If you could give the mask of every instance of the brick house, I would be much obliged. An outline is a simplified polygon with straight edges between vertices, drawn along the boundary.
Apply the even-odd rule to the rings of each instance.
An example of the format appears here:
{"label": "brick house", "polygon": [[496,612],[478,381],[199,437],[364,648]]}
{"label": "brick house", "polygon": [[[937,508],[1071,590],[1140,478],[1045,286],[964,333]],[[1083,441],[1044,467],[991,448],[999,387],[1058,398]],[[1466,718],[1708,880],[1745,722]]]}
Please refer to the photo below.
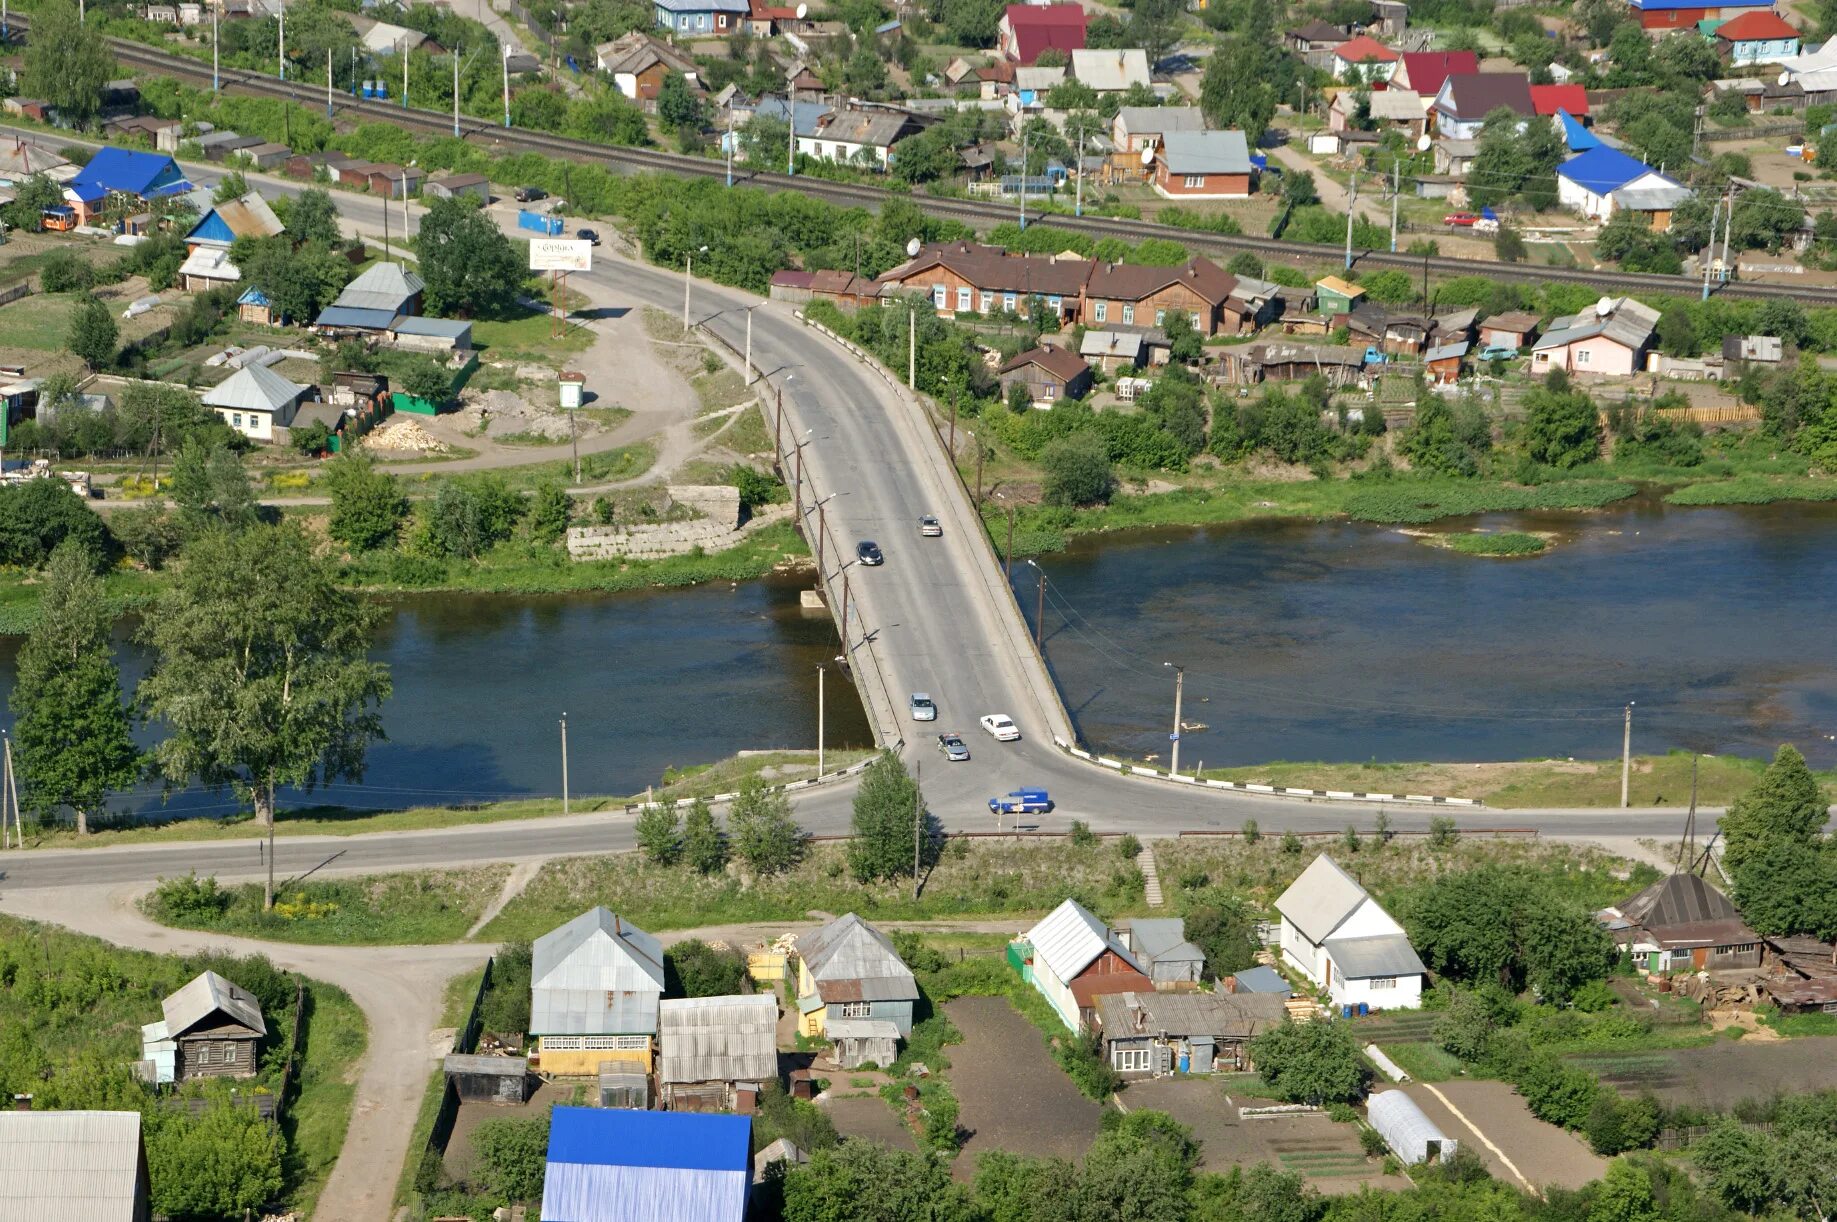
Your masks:
{"label": "brick house", "polygon": [[906,262],[879,277],[883,300],[904,293],[921,292],[930,297],[938,314],[948,316],[957,313],[990,313],[998,309],[1017,311],[1028,309],[1029,298],[1039,298],[1063,321],[1075,321],[1079,315],[1079,304],[1094,263],[1083,256],[1051,256],[1012,254],[1001,248],[966,242],[931,243]]}
{"label": "brick house", "polygon": [[1151,267],[1108,263],[1094,267],[1086,286],[1079,319],[1088,326],[1163,326],[1168,313],[1187,314],[1201,335],[1210,337],[1220,332],[1226,303],[1235,285],[1235,278],[1201,256],[1176,267]]}
{"label": "brick house", "polygon": [[1220,131],[1171,131],[1163,134],[1153,173],[1153,186],[1156,193],[1166,198],[1199,200],[1248,198],[1251,190],[1252,170],[1245,134],[1240,130]]}

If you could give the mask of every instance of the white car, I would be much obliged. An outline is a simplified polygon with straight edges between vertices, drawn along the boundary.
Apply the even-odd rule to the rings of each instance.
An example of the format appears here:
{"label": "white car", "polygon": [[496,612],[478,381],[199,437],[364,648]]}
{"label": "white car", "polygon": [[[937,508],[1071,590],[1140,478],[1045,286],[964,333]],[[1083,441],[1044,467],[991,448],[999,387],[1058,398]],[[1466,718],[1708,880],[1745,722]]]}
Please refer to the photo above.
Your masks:
{"label": "white car", "polygon": [[998,741],[1015,741],[1020,739],[1021,735],[1018,728],[1008,715],[1000,713],[983,715],[979,720],[980,726]]}

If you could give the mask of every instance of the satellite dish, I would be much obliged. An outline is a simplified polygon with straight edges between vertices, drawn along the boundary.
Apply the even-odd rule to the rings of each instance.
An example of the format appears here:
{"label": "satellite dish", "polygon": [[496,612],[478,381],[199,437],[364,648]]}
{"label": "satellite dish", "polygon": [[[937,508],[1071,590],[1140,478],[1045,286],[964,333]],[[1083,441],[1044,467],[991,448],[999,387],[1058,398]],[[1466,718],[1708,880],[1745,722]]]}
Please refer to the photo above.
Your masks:
{"label": "satellite dish", "polygon": [[1155,150],[1153,146],[1145,146],[1141,152],[1141,160],[1144,167],[1152,166],[1155,158]]}
{"label": "satellite dish", "polygon": [[1595,306],[1597,316],[1605,318],[1613,313],[1615,303],[1613,298],[1604,296],[1598,300]]}
{"label": "satellite dish", "polygon": [[1430,136],[1426,132],[1416,140],[1416,147],[1418,151],[1427,151],[1431,146],[1433,142]]}
{"label": "satellite dish", "polygon": [[1787,71],[1782,71],[1778,79],[1778,84],[1783,87],[1789,84],[1791,80],[1791,73]]}
{"label": "satellite dish", "polygon": [[906,250],[909,257],[916,257],[921,249],[921,243],[919,239],[915,237],[907,243]]}
{"label": "satellite dish", "polygon": [[809,7],[807,3],[799,3],[795,10],[795,15],[798,20],[803,20],[808,16]]}

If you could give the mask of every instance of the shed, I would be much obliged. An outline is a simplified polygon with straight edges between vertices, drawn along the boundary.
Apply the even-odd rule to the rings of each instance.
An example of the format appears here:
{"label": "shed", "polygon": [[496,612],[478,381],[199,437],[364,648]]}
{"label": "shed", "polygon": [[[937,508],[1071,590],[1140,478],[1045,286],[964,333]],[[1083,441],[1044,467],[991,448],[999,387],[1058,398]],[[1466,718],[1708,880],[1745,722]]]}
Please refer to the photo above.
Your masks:
{"label": "shed", "polygon": [[1604,913],[1624,919],[1624,927],[1616,936],[1650,971],[1695,970],[1757,967],[1761,961],[1760,939],[1746,923],[1736,905],[1699,875],[1675,872]]}
{"label": "shed", "polygon": [[472,325],[471,321],[430,318],[411,314],[401,314],[391,321],[388,330],[395,347],[444,355],[466,355],[472,351]]}
{"label": "shed", "polygon": [[1459,1144],[1444,1134],[1405,1091],[1399,1089],[1379,1092],[1371,1096],[1368,1103],[1368,1121],[1405,1165],[1414,1165],[1426,1162],[1445,1162],[1452,1158]]}
{"label": "shed", "polygon": [[1196,985],[1202,978],[1205,961],[1204,952],[1185,938],[1183,918],[1135,919],[1124,933],[1125,940],[1158,990],[1186,985]]}
{"label": "shed", "polygon": [[1061,398],[1081,399],[1092,384],[1092,371],[1082,358],[1060,347],[1043,343],[1039,347],[1019,354],[1001,367],[999,380],[1003,388],[1018,384],[1026,389],[1029,400],[1036,406],[1050,407]]}
{"label": "shed", "polygon": [[531,1078],[526,1057],[451,1054],[444,1059],[445,1076],[461,1100],[514,1104],[524,1103],[529,1098]]}
{"label": "shed", "polygon": [[897,1038],[910,1033],[918,990],[914,976],[886,936],[852,912],[796,939],[796,988],[800,1013],[799,1031],[806,1036],[821,1036],[829,1022],[839,1019],[887,1021],[894,1026]]}
{"label": "shed", "polygon": [[1540,321],[1537,315],[1522,311],[1510,311],[1486,318],[1480,325],[1480,342],[1484,347],[1503,346],[1518,348],[1526,346],[1535,335]]}
{"label": "shed", "polygon": [[0,1111],[0,1217],[12,1222],[146,1222],[150,1215],[149,1184],[140,1113],[128,1111]]}
{"label": "shed", "polygon": [[779,1163],[786,1164],[786,1169],[807,1163],[809,1157],[788,1138],[780,1137],[764,1147],[753,1156],[753,1183],[758,1184],[764,1182],[773,1165]]}
{"label": "shed", "polygon": [[750,1117],[556,1106],[552,1113],[540,1217],[563,1222],[744,1222],[751,1181]]}
{"label": "shed", "polygon": [[1470,342],[1465,339],[1433,347],[1423,352],[1423,360],[1432,380],[1441,383],[1452,383],[1458,380],[1461,370],[1461,364],[1470,349]]}
{"label": "shed", "polygon": [[1284,998],[1291,996],[1293,991],[1287,981],[1271,966],[1258,966],[1234,974],[1229,980],[1230,992],[1271,994]]}
{"label": "shed", "polygon": [[842,1069],[853,1069],[866,1064],[889,1066],[897,1057],[901,1032],[895,1024],[887,1020],[835,1018],[828,1021],[826,1033],[832,1042],[836,1062]]}
{"label": "shed", "polygon": [[659,1081],[664,1106],[674,1111],[743,1110],[739,1094],[778,1077],[776,1036],[777,1004],[771,993],[662,1000],[657,1016],[661,1050]]}
{"label": "shed", "polygon": [[143,1026],[143,1058],[154,1061],[156,1082],[181,1082],[209,1077],[253,1077],[257,1070],[256,1048],[267,1033],[260,1005],[253,995],[213,971],[205,971],[162,1001],[162,1020]]}
{"label": "shed", "polygon": [[595,907],[536,940],[532,952],[532,1003],[530,1033],[539,1038],[538,1063],[546,1073],[564,1075],[597,1073],[605,1062],[622,1062],[647,1073],[651,1067],[652,1043],[658,1024],[658,1005],[664,986],[663,952],[659,940],[602,907]]}
{"label": "shed", "polygon": [[488,177],[482,174],[473,173],[469,174],[443,174],[429,177],[422,188],[423,196],[439,198],[455,198],[466,197],[488,202],[490,197]]}
{"label": "shed", "polygon": [[1365,296],[1366,291],[1363,287],[1352,284],[1336,276],[1327,276],[1315,283],[1318,312],[1328,316],[1349,313],[1353,306]]}
{"label": "shed", "polygon": [[605,1108],[649,1109],[651,1100],[649,1074],[618,1068],[617,1063],[606,1063],[600,1068],[598,1076],[599,1106]]}

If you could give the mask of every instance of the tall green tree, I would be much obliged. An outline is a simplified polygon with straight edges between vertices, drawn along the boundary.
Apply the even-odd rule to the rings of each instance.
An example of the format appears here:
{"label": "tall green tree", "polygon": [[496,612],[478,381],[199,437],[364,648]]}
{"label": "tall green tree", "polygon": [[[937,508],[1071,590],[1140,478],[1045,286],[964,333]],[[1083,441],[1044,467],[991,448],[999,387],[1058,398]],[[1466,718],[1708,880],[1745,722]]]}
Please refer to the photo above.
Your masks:
{"label": "tall green tree", "polygon": [[393,691],[388,667],[366,656],[378,610],[335,586],[331,571],[296,527],[284,524],[234,532],[208,531],[189,544],[175,579],[149,610],[139,639],[155,653],[154,666],[138,687],[140,706],[168,730],[154,754],[161,771],[171,783],[197,782],[214,789],[229,785],[267,827],[273,827],[277,789],[284,784],[306,788],[341,779],[361,780],[368,745],[385,737],[378,709]]}
{"label": "tall green tree", "polygon": [[438,315],[453,313],[466,317],[497,315],[513,305],[528,273],[523,255],[475,203],[461,198],[435,199],[423,217],[415,244],[429,313]]}
{"label": "tall green tree", "polygon": [[70,351],[84,361],[87,367],[93,371],[102,369],[111,363],[115,355],[119,333],[118,327],[109,306],[91,295],[80,302],[72,313],[67,336],[67,345]]}
{"label": "tall green tree", "polygon": [[0,217],[8,227],[35,233],[41,227],[44,210],[62,204],[62,190],[59,184],[41,172],[15,184],[15,196],[12,201],[0,207]]}
{"label": "tall green tree", "polygon": [[188,436],[175,456],[169,486],[182,530],[189,536],[214,528],[242,530],[260,521],[260,509],[245,468],[237,454],[226,447]]}
{"label": "tall green tree", "polygon": [[921,790],[897,755],[884,749],[863,773],[853,801],[853,834],[848,851],[851,873],[860,882],[913,876],[915,849],[922,831],[920,822],[925,816]]}
{"label": "tall green tree", "polygon": [[40,615],[19,654],[17,678],[9,698],[18,750],[16,764],[23,787],[21,806],[44,818],[65,807],[73,812],[78,834],[88,833],[90,814],[105,811],[109,793],[134,783],[140,755],[132,740],[117,667],[110,648],[110,605],[91,558],[78,544],[66,542],[52,554],[39,599]]}
{"label": "tall green tree", "polygon": [[1200,106],[1211,125],[1218,128],[1241,128],[1251,148],[1256,148],[1275,114],[1276,92],[1266,77],[1270,57],[1268,47],[1246,37],[1234,37],[1226,40],[1209,59],[1201,83]]}
{"label": "tall green tree", "polygon": [[728,843],[709,805],[704,799],[696,798],[683,819],[681,846],[681,857],[691,868],[704,875],[717,873],[725,867],[729,856]]}
{"label": "tall green tree", "polygon": [[0,486],[0,564],[34,569],[47,563],[55,550],[68,542],[79,546],[93,568],[99,570],[109,562],[111,545],[107,526],[60,480],[34,479],[18,484]]}
{"label": "tall green tree", "polygon": [[1801,849],[1811,844],[1821,831],[1828,817],[1829,797],[1810,771],[1801,753],[1789,743],[1779,747],[1774,758],[1759,780],[1732,803],[1718,823],[1724,840],[1724,862],[1731,872],[1739,872],[1748,861],[1775,844]]}
{"label": "tall green tree", "polygon": [[1513,993],[1527,985],[1558,1002],[1568,999],[1583,983],[1604,978],[1616,955],[1612,942],[1583,906],[1561,897],[1546,880],[1525,869],[1490,865],[1441,875],[1408,895],[1403,908],[1412,943],[1430,969],[1452,980],[1470,984],[1495,982]]}
{"label": "tall green tree", "polygon": [[1287,1101],[1312,1103],[1347,1102],[1363,1093],[1367,1076],[1355,1041],[1345,1023],[1318,1021],[1299,1023],[1288,1021],[1254,1038],[1249,1045],[1250,1055],[1262,1078]]}
{"label": "tall green tree", "polygon": [[19,84],[21,93],[47,101],[63,119],[79,127],[88,127],[100,112],[104,86],[116,73],[116,64],[98,28],[81,22],[77,8],[63,0],[55,0],[34,10],[32,33],[25,51]]}
{"label": "tall green tree", "polygon": [[1601,437],[1597,408],[1586,392],[1565,386],[1561,390],[1547,384],[1533,389],[1525,398],[1526,417],[1521,433],[1527,455],[1538,464],[1566,469],[1580,466],[1599,457]]}
{"label": "tall green tree", "polygon": [[976,1216],[965,1187],[953,1182],[948,1165],[927,1155],[897,1151],[875,1142],[845,1139],[840,1145],[812,1153],[809,1164],[791,1169],[784,1179],[784,1222],[894,1222],[899,1219],[932,1222],[966,1222]]}
{"label": "tall green tree", "polygon": [[368,456],[354,450],[342,453],[327,464],[324,477],[331,504],[328,532],[332,538],[359,551],[374,549],[393,541],[409,511],[409,503],[395,476],[377,468]]}
{"label": "tall green tree", "polygon": [[781,873],[796,866],[804,854],[807,837],[795,821],[789,799],[780,791],[774,791],[758,775],[751,775],[741,782],[737,796],[729,807],[727,820],[729,839],[734,855],[757,876]]}
{"label": "tall green tree", "polygon": [[334,247],[340,240],[341,234],[337,210],[329,192],[323,187],[307,187],[294,199],[286,217],[286,234],[297,244],[318,243]]}
{"label": "tall green tree", "polygon": [[261,1118],[254,1109],[236,1106],[228,1099],[212,1100],[196,1117],[183,1110],[152,1109],[145,1113],[147,1162],[154,1209],[164,1216],[187,1218],[240,1216],[273,1200],[283,1187],[282,1140],[279,1128]]}

